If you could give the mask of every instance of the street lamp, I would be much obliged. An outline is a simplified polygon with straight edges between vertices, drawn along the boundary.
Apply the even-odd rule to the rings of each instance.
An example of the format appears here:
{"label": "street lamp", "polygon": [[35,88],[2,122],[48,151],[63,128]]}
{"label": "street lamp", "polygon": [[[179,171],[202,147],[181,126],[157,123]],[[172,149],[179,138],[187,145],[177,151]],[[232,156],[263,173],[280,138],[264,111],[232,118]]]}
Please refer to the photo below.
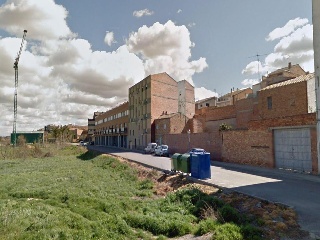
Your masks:
{"label": "street lamp", "polygon": [[188,151],[190,151],[190,134],[191,132],[189,128],[187,132],[188,136],[188,147],[189,147]]}

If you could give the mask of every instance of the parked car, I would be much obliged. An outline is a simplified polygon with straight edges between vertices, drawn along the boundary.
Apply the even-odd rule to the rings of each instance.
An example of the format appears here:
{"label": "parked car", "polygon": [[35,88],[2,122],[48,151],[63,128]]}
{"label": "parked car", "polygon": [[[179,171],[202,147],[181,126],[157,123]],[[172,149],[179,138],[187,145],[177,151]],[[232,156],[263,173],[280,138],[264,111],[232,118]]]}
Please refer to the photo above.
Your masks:
{"label": "parked car", "polygon": [[155,151],[155,155],[162,156],[167,156],[168,158],[169,154],[169,150],[168,145],[160,145],[156,147]]}
{"label": "parked car", "polygon": [[144,148],[144,152],[145,154],[150,153],[154,153],[156,146],[157,148],[157,143],[149,143],[145,149]]}
{"label": "parked car", "polygon": [[88,144],[88,142],[80,141],[79,144],[81,146],[87,146]]}
{"label": "parked car", "polygon": [[207,152],[203,149],[199,148],[192,148],[189,152],[190,154],[195,153],[195,154],[198,153],[205,153]]}

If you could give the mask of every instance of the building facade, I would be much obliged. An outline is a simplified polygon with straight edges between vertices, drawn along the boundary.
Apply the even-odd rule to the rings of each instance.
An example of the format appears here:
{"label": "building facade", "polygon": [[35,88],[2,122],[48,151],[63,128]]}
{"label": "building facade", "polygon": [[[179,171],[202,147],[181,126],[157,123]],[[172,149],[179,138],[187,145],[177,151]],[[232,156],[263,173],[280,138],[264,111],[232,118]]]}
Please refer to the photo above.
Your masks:
{"label": "building facade", "polygon": [[180,113],[184,113],[187,117],[192,118],[194,114],[194,87],[185,80],[178,82],[171,77],[166,73],[161,73],[150,75],[130,88],[129,89],[129,129],[128,144],[130,149],[142,149],[150,142],[156,142],[155,129],[155,125],[154,121],[164,114]]}
{"label": "building facade", "polygon": [[88,137],[87,135],[88,141],[93,141],[93,137],[95,130],[95,120],[97,116],[103,113],[104,112],[94,112],[93,117],[88,119]]}
{"label": "building facade", "polygon": [[211,97],[209,98],[208,98],[196,101],[195,104],[195,108],[196,110],[199,109],[207,107],[216,106],[217,98],[218,97]]}
{"label": "building facade", "polygon": [[239,100],[247,98],[251,93],[252,95],[252,89],[250,88],[246,88],[244,89],[236,89],[238,90],[231,89],[231,92],[220,97],[218,99],[215,106],[220,107],[226,106],[233,105]]}
{"label": "building facade", "polygon": [[128,147],[127,144],[129,116],[129,104],[130,103],[126,102],[118,106],[95,117],[95,131],[93,136],[95,144],[96,145],[110,146],[126,148]]}

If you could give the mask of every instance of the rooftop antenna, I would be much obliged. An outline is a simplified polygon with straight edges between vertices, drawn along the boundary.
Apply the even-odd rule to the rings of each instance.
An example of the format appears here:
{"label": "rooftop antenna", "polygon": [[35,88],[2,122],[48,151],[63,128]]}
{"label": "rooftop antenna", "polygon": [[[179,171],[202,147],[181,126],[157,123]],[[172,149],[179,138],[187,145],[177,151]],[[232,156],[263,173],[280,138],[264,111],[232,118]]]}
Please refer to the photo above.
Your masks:
{"label": "rooftop antenna", "polygon": [[27,30],[24,30],[22,40],[19,51],[16,58],[15,59],[14,65],[13,67],[15,71],[15,82],[14,99],[14,115],[13,132],[13,145],[15,148],[17,141],[16,134],[16,130],[17,112],[17,99],[18,81],[18,65],[21,54],[25,40]]}
{"label": "rooftop antenna", "polygon": [[257,58],[258,66],[258,78],[260,82],[260,72],[259,65],[260,61],[259,57],[269,55],[267,54],[263,54],[261,55],[257,53],[256,55],[248,57],[251,58],[256,57]]}

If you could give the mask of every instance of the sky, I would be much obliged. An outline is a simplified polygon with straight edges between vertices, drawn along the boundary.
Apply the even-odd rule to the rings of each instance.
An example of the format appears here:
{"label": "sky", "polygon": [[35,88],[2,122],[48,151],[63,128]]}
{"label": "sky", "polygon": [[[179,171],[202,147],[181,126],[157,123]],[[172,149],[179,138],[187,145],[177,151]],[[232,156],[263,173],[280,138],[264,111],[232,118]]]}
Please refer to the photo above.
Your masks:
{"label": "sky", "polygon": [[196,100],[214,96],[220,96],[230,92],[232,88],[247,88],[258,82],[261,76],[288,65],[288,63],[299,64],[307,71],[314,72],[312,25],[312,0],[212,0],[134,0],[0,0],[0,136],[9,136],[13,129],[14,61],[19,51],[24,30],[28,31],[19,62],[19,75],[17,121],[17,131],[30,131],[40,129],[49,124],[64,125],[68,124],[87,125],[87,119],[92,117],[94,111],[106,111],[128,100],[128,88],[151,74],[166,72],[177,81],[188,80],[195,88],[195,96]]}

